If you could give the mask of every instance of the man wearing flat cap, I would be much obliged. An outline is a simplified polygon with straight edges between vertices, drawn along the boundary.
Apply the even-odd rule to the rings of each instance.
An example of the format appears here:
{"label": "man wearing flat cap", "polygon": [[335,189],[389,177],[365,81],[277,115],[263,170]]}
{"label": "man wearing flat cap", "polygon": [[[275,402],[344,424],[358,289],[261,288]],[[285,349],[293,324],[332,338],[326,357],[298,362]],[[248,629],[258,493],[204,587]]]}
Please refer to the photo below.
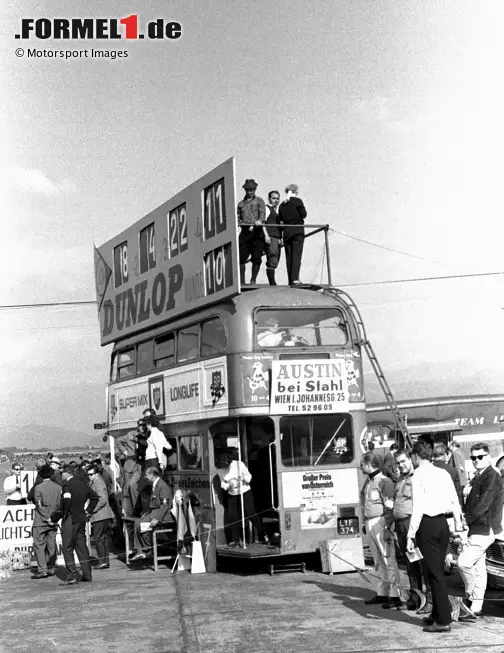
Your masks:
{"label": "man wearing flat cap", "polygon": [[258,185],[254,179],[247,179],[242,187],[245,191],[245,198],[237,204],[237,216],[238,224],[241,228],[239,236],[239,249],[240,279],[241,285],[245,285],[245,265],[250,256],[252,263],[251,284],[257,283],[257,275],[261,265],[261,261],[265,246],[264,225],[266,213],[265,204],[264,200],[255,194]]}
{"label": "man wearing flat cap", "polygon": [[285,225],[283,232],[283,236],[289,285],[300,285],[299,276],[305,235],[303,229],[294,225],[303,225],[307,212],[301,199],[297,197],[299,188],[296,184],[289,184],[285,189],[286,197],[279,207],[279,222]]}
{"label": "man wearing flat cap", "polygon": [[62,491],[61,486],[51,480],[53,470],[50,465],[46,464],[39,469],[40,482],[34,489],[35,512],[32,530],[34,552],[38,567],[38,573],[32,576],[32,579],[42,579],[54,574],[54,568],[56,560],[56,524],[51,521],[51,515],[60,505]]}

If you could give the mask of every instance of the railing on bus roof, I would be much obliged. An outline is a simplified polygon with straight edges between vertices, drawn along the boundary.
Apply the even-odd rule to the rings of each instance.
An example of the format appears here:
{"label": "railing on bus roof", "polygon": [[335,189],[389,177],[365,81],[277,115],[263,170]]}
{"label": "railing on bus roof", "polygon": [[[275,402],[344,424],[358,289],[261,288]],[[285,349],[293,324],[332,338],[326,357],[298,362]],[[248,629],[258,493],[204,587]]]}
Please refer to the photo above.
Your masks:
{"label": "railing on bus roof", "polygon": [[[264,228],[275,227],[286,229],[313,229],[313,231],[305,234],[305,239],[322,231],[324,232],[325,250],[325,256],[327,268],[327,277],[328,285],[332,286],[332,277],[330,255],[328,234],[330,227],[328,224],[294,224],[290,225],[279,223],[263,223]],[[242,286],[242,290],[254,288],[254,286],[248,286]],[[251,225],[240,224],[238,226],[249,226]]]}

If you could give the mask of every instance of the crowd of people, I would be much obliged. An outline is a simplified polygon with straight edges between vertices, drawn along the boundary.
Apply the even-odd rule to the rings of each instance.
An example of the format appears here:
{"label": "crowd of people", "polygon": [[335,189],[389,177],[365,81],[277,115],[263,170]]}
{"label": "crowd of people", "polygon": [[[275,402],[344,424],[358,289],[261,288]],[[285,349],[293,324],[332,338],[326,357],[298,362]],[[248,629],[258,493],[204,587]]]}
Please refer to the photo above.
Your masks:
{"label": "crowd of people", "polygon": [[299,187],[295,184],[288,184],[285,189],[285,198],[280,204],[280,192],[276,190],[269,191],[267,204],[261,197],[256,195],[257,183],[254,179],[247,179],[243,185],[246,197],[237,204],[237,218],[240,229],[239,242],[240,283],[246,285],[246,263],[251,260],[251,272],[250,283],[255,284],[261,267],[262,257],[266,255],[266,273],[269,284],[273,286],[277,285],[275,277],[283,247],[285,251],[288,285],[301,285],[299,277],[305,236],[303,225],[307,212],[302,200],[298,197]]}
{"label": "crowd of people", "polygon": [[[483,616],[483,604],[487,582],[485,558],[487,549],[502,531],[504,488],[501,474],[492,466],[487,443],[475,443],[471,448],[471,460],[476,473],[468,484],[463,457],[456,443],[450,443],[450,451],[441,442],[433,445],[419,438],[410,451],[393,444],[385,459],[373,451],[366,452],[361,459],[361,470],[367,477],[361,491],[361,502],[364,518],[364,532],[368,534],[377,577],[376,595],[365,602],[369,605],[380,605],[386,609],[402,607],[397,557],[402,557],[405,561],[409,584],[409,596],[405,608],[424,613],[424,630],[428,632],[450,632],[452,612],[445,575],[445,561],[452,540],[461,550],[456,564],[465,587],[464,603],[469,610],[458,621],[471,622]],[[420,597],[426,595],[427,603],[420,610]]]}
{"label": "crowd of people", "polygon": [[[5,478],[4,487],[8,505],[34,504],[33,547],[38,569],[31,579],[38,580],[54,576],[56,561],[56,537],[58,526],[61,532],[62,548],[67,574],[64,584],[75,585],[80,582],[92,582],[92,571],[110,568],[109,547],[112,529],[125,517],[130,517],[134,527],[130,534],[134,547],[131,560],[146,558],[151,546],[151,529],[159,522],[171,519],[172,491],[161,478],[171,447],[160,428],[154,410],[146,409],[137,424],[137,429],[116,440],[117,460],[112,461],[109,454],[101,458],[63,463],[53,453],[36,461],[37,477],[26,498],[22,496],[20,482],[21,462],[12,463],[12,473]],[[91,524],[91,534],[96,550],[96,559],[93,567],[86,539],[86,522]],[[120,514],[116,499],[114,475],[121,485],[123,500]],[[75,561],[75,554],[79,561],[81,571],[79,574]]]}

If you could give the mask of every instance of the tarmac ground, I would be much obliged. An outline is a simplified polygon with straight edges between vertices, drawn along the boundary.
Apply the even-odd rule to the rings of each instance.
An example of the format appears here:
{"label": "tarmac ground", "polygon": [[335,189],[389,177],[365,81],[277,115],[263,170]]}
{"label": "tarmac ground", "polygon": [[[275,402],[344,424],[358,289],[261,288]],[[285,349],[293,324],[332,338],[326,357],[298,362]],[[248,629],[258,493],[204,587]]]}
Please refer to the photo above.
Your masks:
{"label": "tarmac ground", "polygon": [[[380,606],[366,606],[363,601],[375,594],[371,586],[358,572],[331,576],[314,571],[268,575],[254,570],[196,574],[185,571],[172,572],[163,565],[158,572],[141,564],[128,568],[119,557],[112,557],[110,570],[94,571],[93,582],[68,586],[62,585],[63,569],[59,568],[56,577],[31,581],[31,571],[16,571],[10,578],[0,581],[0,604],[1,612],[0,653],[253,653],[266,652],[305,653],[310,650],[319,653],[429,653],[504,653],[504,593],[492,593],[484,605],[485,617],[472,624],[453,623],[450,634],[423,633],[421,617],[410,611],[385,610]],[[463,592],[456,572],[448,579],[454,595]]]}

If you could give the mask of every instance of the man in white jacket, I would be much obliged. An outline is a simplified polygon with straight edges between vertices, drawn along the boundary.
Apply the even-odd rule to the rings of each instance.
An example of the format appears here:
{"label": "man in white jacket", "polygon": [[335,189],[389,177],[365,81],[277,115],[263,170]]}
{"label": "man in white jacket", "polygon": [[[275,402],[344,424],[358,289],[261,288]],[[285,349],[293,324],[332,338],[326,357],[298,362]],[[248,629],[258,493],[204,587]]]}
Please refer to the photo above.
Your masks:
{"label": "man in white jacket", "polygon": [[12,474],[4,479],[4,492],[7,497],[7,505],[18,505],[27,503],[26,498],[23,498],[21,494],[21,464],[16,462],[12,464]]}
{"label": "man in white jacket", "polygon": [[172,449],[163,432],[158,428],[159,422],[156,416],[151,415],[146,418],[146,423],[148,435],[147,440],[147,447],[145,457],[145,468],[152,467],[156,467],[162,472],[166,468],[167,460],[166,456],[163,452],[163,449],[168,450]]}

